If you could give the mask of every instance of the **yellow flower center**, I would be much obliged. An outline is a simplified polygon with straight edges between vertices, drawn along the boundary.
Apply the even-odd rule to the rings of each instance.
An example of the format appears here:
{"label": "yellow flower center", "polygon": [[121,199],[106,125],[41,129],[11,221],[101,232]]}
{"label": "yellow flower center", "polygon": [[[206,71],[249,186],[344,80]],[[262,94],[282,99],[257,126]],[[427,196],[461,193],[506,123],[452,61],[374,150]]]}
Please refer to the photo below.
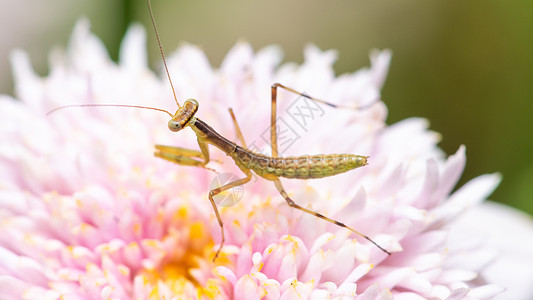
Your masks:
{"label": "yellow flower center", "polygon": [[165,257],[161,261],[159,265],[152,268],[145,268],[138,273],[144,280],[144,286],[150,290],[149,299],[162,299],[170,295],[179,295],[188,298],[195,296],[199,298],[214,298],[221,294],[225,280],[214,275],[212,271],[216,265],[230,265],[230,260],[222,252],[214,263],[213,259],[216,249],[206,225],[199,221],[190,221],[188,207],[181,207],[175,215],[179,225],[170,229],[166,237],[160,241],[167,246],[168,241],[174,241],[176,250],[171,253],[164,252]]}

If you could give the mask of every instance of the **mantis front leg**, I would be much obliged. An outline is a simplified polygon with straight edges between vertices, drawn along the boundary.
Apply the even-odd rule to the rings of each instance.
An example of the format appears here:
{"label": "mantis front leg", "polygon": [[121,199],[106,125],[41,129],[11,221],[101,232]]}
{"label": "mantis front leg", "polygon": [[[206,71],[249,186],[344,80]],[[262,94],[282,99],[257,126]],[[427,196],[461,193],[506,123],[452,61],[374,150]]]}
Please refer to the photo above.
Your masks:
{"label": "mantis front leg", "polygon": [[205,165],[210,162],[210,158],[208,148],[206,143],[200,140],[197,141],[201,151],[193,150],[179,147],[159,145],[155,145],[156,151],[154,154],[155,156],[169,161],[178,164],[188,166],[193,166],[206,168]]}

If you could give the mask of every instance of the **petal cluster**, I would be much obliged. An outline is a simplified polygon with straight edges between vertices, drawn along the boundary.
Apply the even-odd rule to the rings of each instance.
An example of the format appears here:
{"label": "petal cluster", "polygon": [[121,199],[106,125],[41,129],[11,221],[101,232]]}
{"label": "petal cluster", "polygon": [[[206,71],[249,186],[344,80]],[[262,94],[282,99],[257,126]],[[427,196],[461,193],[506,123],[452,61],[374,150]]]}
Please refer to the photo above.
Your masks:
{"label": "petal cluster", "polygon": [[[388,126],[386,105],[379,101],[391,54],[384,50],[371,53],[371,67],[336,77],[332,68],[337,53],[307,46],[302,64],[281,63],[280,50],[272,45],[255,53],[249,45],[240,41],[227,55],[220,68],[213,68],[201,50],[185,44],[167,60],[179,101],[194,97],[200,104],[199,117],[231,140],[237,140],[227,107],[233,107],[249,149],[270,154],[270,87],[275,81],[315,97],[347,106],[366,108],[361,110],[333,109],[282,90],[277,93],[281,156],[311,154],[350,153],[370,156],[368,166],[330,178],[302,181],[282,180],[286,189],[297,204],[343,222],[368,236],[393,253],[390,257],[373,245],[349,231],[289,207],[271,183],[256,176],[246,185],[240,202],[230,207],[220,207],[227,241],[218,260],[211,261],[220,241],[220,229],[206,195],[215,174],[206,169],[180,166],[153,157],[154,144],[197,149],[196,139],[192,132],[171,133],[166,129],[167,115],[147,110],[109,107],[69,108],[46,116],[47,112],[61,105],[110,103],[149,106],[174,111],[176,107],[166,77],[159,77],[147,68],[145,33],[140,27],[132,26],[123,42],[118,63],[111,62],[101,42],[89,32],[88,21],[78,22],[67,51],[57,50],[50,55],[50,74],[43,78],[35,74],[25,52],[12,54],[17,100],[3,95],[0,104],[0,294],[2,299],[180,299],[184,298],[249,299],[319,299],[337,297],[365,299],[485,299],[500,293],[502,288],[484,281],[482,273],[498,254],[484,247],[482,239],[449,228],[456,218],[486,199],[500,180],[497,174],[483,175],[454,190],[465,165],[465,147],[448,157],[436,146],[440,135],[428,130],[427,120],[413,118]],[[212,147],[210,168],[244,177],[239,169],[219,150]]]}

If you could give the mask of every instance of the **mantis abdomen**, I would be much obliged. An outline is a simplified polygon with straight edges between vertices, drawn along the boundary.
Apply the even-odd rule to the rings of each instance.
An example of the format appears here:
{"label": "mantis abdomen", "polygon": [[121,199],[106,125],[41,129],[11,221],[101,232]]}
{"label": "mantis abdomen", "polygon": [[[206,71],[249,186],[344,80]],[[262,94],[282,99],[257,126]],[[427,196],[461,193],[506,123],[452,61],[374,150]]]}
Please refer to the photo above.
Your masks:
{"label": "mantis abdomen", "polygon": [[246,168],[252,170],[258,175],[267,179],[271,175],[279,177],[298,179],[311,179],[332,176],[342,173],[367,165],[367,156],[363,156],[350,154],[309,155],[293,157],[272,157],[252,152],[237,145],[237,149],[230,155],[233,159]]}

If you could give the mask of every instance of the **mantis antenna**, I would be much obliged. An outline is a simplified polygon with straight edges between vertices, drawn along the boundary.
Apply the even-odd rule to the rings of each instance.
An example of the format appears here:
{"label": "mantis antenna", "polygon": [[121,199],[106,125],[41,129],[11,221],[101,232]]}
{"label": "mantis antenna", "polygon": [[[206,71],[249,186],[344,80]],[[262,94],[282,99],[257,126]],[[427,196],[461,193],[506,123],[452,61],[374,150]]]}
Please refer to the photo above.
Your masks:
{"label": "mantis antenna", "polygon": [[175,101],[179,109],[181,107],[178,101],[173,84],[171,78],[166,62],[166,61],[162,45],[157,28],[155,20],[153,14],[150,0],[147,1],[150,16],[151,20],[153,26],[160,51],[165,69],[167,76],[169,80]]}
{"label": "mantis antenna", "polygon": [[49,115],[53,113],[66,108],[83,107],[127,107],[132,108],[147,109],[159,111],[167,113],[172,119],[173,115],[169,112],[165,110],[157,108],[144,106],[131,105],[111,104],[76,104],[74,105],[66,105],[57,107],[46,113],[46,115]]}

